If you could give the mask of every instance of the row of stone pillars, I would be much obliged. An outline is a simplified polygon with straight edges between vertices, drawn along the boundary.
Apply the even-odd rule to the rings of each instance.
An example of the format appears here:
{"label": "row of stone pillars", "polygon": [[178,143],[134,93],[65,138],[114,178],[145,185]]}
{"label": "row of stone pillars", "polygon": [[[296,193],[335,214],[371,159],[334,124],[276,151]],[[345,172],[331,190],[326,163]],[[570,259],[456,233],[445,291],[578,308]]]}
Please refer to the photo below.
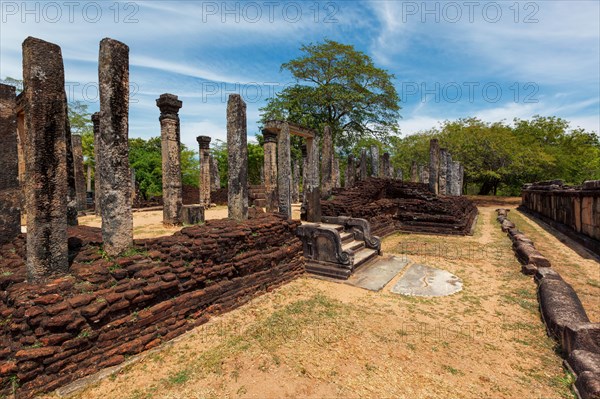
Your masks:
{"label": "row of stone pillars", "polygon": [[437,194],[456,196],[462,195],[464,180],[464,167],[457,161],[453,161],[452,156],[449,151],[440,147],[437,138],[430,140],[430,158],[429,165],[418,165],[416,161],[412,162],[410,174],[411,176],[411,181],[428,184],[430,191]]}

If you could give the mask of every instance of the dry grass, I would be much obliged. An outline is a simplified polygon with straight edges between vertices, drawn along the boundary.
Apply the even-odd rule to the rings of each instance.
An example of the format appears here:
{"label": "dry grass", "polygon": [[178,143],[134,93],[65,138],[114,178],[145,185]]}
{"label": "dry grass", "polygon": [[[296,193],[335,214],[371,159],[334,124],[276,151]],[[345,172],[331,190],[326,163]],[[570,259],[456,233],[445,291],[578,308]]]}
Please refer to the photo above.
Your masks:
{"label": "dry grass", "polygon": [[215,318],[175,343],[73,396],[80,399],[111,398],[139,399],[144,398],[411,398],[573,398],[570,388],[571,377],[564,371],[554,342],[547,337],[539,316],[534,284],[529,277],[523,276],[510,248],[510,241],[501,233],[495,220],[494,207],[482,208],[474,237],[441,237],[399,234],[384,239],[384,252],[408,256],[412,261],[446,269],[463,279],[464,290],[452,296],[439,298],[406,297],[390,293],[389,289],[396,279],[380,292],[375,293],[337,283],[303,277],[232,312]]}

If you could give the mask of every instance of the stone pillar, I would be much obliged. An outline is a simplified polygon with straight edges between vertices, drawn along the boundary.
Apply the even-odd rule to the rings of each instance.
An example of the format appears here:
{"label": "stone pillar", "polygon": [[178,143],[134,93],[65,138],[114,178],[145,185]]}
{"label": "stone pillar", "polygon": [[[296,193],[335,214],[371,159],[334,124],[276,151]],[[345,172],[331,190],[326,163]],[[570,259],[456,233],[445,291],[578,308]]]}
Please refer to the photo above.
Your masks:
{"label": "stone pillar", "polygon": [[209,208],[211,203],[211,190],[210,159],[210,144],[211,138],[208,136],[198,136],[197,141],[199,145],[199,159],[200,163],[199,182],[199,205],[205,209]]}
{"label": "stone pillar", "polygon": [[452,158],[451,153],[447,152],[446,171],[446,189],[447,195],[453,195],[452,192],[452,168],[453,162]]}
{"label": "stone pillar", "polygon": [[424,169],[423,165],[418,165],[418,182],[420,183],[424,183]]}
{"label": "stone pillar", "polygon": [[136,202],[137,194],[136,174],[136,173],[134,168],[130,168],[131,184],[131,198],[132,208]]}
{"label": "stone pillar", "polygon": [[440,150],[439,143],[437,139],[430,139],[430,151],[429,174],[429,190],[433,193],[437,195],[439,192],[439,182],[438,178],[440,163]]}
{"label": "stone pillar", "polygon": [[302,203],[305,204],[306,202],[306,194],[305,196],[306,191],[305,186],[307,179],[307,157],[308,155],[307,144],[305,143],[301,145],[302,161]]}
{"label": "stone pillar", "polygon": [[211,185],[211,191],[215,191],[221,188],[220,177],[218,162],[216,158],[212,155],[210,155],[210,163]]}
{"label": "stone pillar", "polygon": [[[25,126],[25,116],[24,111],[17,113],[17,129],[18,137],[17,135],[18,149],[18,164],[19,162],[18,171],[19,181],[22,187],[24,186],[25,178],[25,145],[26,141]],[[23,205],[24,207],[24,199],[22,195]],[[22,98],[21,96],[21,101],[23,101]]]}
{"label": "stone pillar", "polygon": [[75,185],[76,189],[78,210],[82,211],[86,209],[86,175],[84,171],[84,165],[82,143],[82,137],[79,135],[74,135],[71,137],[72,143],[73,155],[75,178]]}
{"label": "stone pillar", "polygon": [[100,135],[100,113],[98,112],[91,115],[92,123],[93,123],[94,143],[94,157],[95,161],[94,170],[94,193],[95,215],[100,216],[101,214],[101,194],[100,187],[101,189],[99,168],[101,153],[100,155],[98,151],[100,144],[99,145]]}
{"label": "stone pillar", "polygon": [[378,147],[373,145],[370,149],[371,153],[371,176],[374,177],[378,177],[380,176],[379,163],[379,149]]}
{"label": "stone pillar", "polygon": [[100,115],[98,150],[99,158],[97,162],[100,180],[100,204],[102,220],[102,233],[104,249],[109,256],[117,256],[129,248],[133,242],[133,222],[131,202],[131,188],[128,139],[129,91],[129,48],[124,44],[113,39],[105,38],[100,42],[99,61]]}
{"label": "stone pillar", "polygon": [[291,177],[292,179],[291,169],[290,135],[288,123],[284,123],[278,135],[277,149],[278,153],[277,161],[278,177],[277,181],[279,200],[279,212],[287,216],[290,220],[292,215],[291,202]]}
{"label": "stone pillar", "polygon": [[261,165],[259,169],[260,181],[260,185],[264,186],[265,182],[264,165]]}
{"label": "stone pillar", "polygon": [[78,203],[76,183],[75,172],[75,165],[72,144],[72,138],[70,124],[68,117],[68,105],[65,100],[65,113],[67,116],[64,127],[65,131],[66,156],[67,176],[67,182],[68,186],[67,195],[67,224],[70,226],[78,226]]}
{"label": "stone pillar", "polygon": [[182,192],[181,160],[180,141],[180,120],[178,114],[179,110],[183,105],[176,95],[164,93],[155,101],[160,110],[161,138],[162,170],[163,208],[163,224],[168,226],[181,224]]}
{"label": "stone pillar", "polygon": [[239,94],[230,94],[227,106],[227,137],[228,159],[228,217],[240,221],[248,219],[248,165],[247,132],[246,105]]}
{"label": "stone pillar", "polygon": [[424,184],[429,184],[430,177],[429,166],[425,165],[424,167],[423,165],[423,175],[422,179]]}
{"label": "stone pillar", "polygon": [[345,181],[345,188],[350,188],[354,186],[355,185],[356,175],[355,177],[356,169],[354,157],[351,153],[348,157],[347,162],[346,174]]}
{"label": "stone pillar", "polygon": [[402,181],[403,181],[403,170],[400,168],[399,167],[396,171],[396,179]]}
{"label": "stone pillar", "polygon": [[321,169],[321,194],[326,198],[330,196],[334,185],[333,166],[334,151],[331,130],[329,126],[325,126],[322,139]]}
{"label": "stone pillar", "polygon": [[450,168],[450,195],[455,196],[459,196],[461,193],[460,170],[460,163],[457,161],[452,161]]}
{"label": "stone pillar", "polygon": [[341,186],[341,177],[339,163],[339,159],[335,157],[334,156],[333,163],[333,169],[332,167],[333,173],[332,172],[333,178],[333,188],[340,188]]}
{"label": "stone pillar", "polygon": [[382,157],[381,164],[381,171],[382,177],[387,178],[392,178],[393,176],[393,171],[390,175],[390,157],[389,153],[385,152]]}
{"label": "stone pillar", "polygon": [[263,142],[264,162],[263,166],[265,178],[266,212],[273,212],[277,210],[278,204],[277,177],[278,179],[277,160],[277,134],[266,131],[263,131],[264,144]]}
{"label": "stone pillar", "polygon": [[300,174],[300,165],[298,160],[294,160],[293,163],[293,169],[292,176],[293,174],[292,191],[292,202],[297,204],[300,200],[299,196]]}
{"label": "stone pillar", "polygon": [[15,87],[7,85],[0,84],[0,144],[0,188],[0,245],[10,242],[21,232],[21,213],[20,209],[21,193],[19,179],[18,142],[17,125],[16,102],[16,92]]}
{"label": "stone pillar", "polygon": [[361,149],[360,170],[359,179],[362,181],[366,180],[368,176],[367,167],[367,152],[365,148]]}
{"label": "stone pillar", "polygon": [[319,223],[321,222],[321,206],[320,202],[321,198],[319,179],[319,148],[315,139],[308,138],[307,141],[307,163],[306,180],[304,186],[306,201],[306,213],[308,222]]}
{"label": "stone pillar", "polygon": [[444,195],[448,194],[447,193],[447,150],[443,148],[440,151],[440,162],[439,167],[438,180],[439,194]]}
{"label": "stone pillar", "polygon": [[464,174],[464,169],[463,165],[459,163],[458,179],[459,179],[457,194],[455,195],[460,196],[461,196],[463,192]]}
{"label": "stone pillar", "polygon": [[65,132],[67,103],[65,91],[64,70],[61,50],[59,46],[29,36],[23,43],[23,65],[25,112],[25,129],[26,133],[25,154],[26,165],[25,196],[27,219],[27,273],[30,280],[40,280],[57,273],[65,273],[69,271],[67,236],[67,210],[68,178],[66,158],[66,137]]}
{"label": "stone pillar", "polygon": [[411,164],[410,175],[411,182],[419,182],[420,180],[420,175],[416,161],[413,160]]}

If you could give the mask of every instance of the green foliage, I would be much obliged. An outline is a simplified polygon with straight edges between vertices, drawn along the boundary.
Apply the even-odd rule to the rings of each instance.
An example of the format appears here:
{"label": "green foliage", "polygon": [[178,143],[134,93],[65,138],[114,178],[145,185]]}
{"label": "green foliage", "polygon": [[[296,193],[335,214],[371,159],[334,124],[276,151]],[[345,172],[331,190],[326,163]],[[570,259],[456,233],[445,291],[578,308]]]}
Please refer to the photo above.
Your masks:
{"label": "green foliage", "polygon": [[475,118],[461,119],[457,121],[445,121],[440,127],[402,138],[391,137],[391,145],[394,155],[392,160],[394,165],[402,167],[405,177],[409,171],[411,161],[415,160],[421,164],[427,164],[429,159],[429,139],[436,137],[440,140],[441,147],[449,150],[455,160],[461,161],[465,169],[465,181],[468,193],[486,195],[491,193],[503,195],[518,195],[523,183],[554,179],[562,179],[568,184],[580,184],[585,180],[600,179],[600,143],[597,134],[580,129],[570,129],[568,121],[555,117],[534,116],[531,120],[515,119],[512,126],[502,122],[488,123]]}
{"label": "green foliage", "polygon": [[[264,154],[262,146],[262,135],[257,135],[257,138],[260,144],[252,143],[248,143],[248,178],[249,184],[256,185],[260,184],[260,171],[264,163]],[[216,158],[219,167],[221,187],[227,187],[228,169],[228,153],[226,143],[217,139],[214,143],[211,150],[212,156]]]}
{"label": "green foliage", "polygon": [[376,67],[370,57],[348,45],[329,40],[320,43],[301,46],[302,55],[282,65],[281,69],[289,71],[296,80],[296,84],[287,87],[262,108],[262,122],[273,119],[286,120],[321,131],[325,125],[331,126],[334,142],[339,145],[349,146],[366,137],[385,138],[397,131],[397,122],[400,108],[398,95],[392,81],[395,77],[386,71]]}

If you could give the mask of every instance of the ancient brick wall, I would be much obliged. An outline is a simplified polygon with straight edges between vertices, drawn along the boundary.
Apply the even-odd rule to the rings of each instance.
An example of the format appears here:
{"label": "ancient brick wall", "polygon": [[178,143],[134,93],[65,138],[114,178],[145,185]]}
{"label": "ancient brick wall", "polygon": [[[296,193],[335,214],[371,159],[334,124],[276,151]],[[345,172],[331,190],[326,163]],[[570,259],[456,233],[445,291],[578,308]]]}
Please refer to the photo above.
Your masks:
{"label": "ancient brick wall", "polygon": [[572,231],[600,241],[600,181],[591,181],[577,187],[571,187],[563,185],[562,181],[549,181],[525,185],[522,191],[522,206],[528,210],[567,227]]}
{"label": "ancient brick wall", "polygon": [[367,219],[371,224],[372,231],[375,235],[384,236],[397,231],[403,231],[442,234],[470,234],[472,225],[477,215],[477,209],[473,202],[463,197],[436,196],[430,192],[427,184],[407,182],[392,179],[370,178],[359,182],[352,188],[334,190],[332,200],[321,200],[322,212],[323,216],[349,216]]}
{"label": "ancient brick wall", "polygon": [[226,219],[209,221],[204,225],[184,228],[173,236],[135,241],[135,249],[118,258],[108,258],[100,248],[101,230],[87,227],[74,227],[69,230],[69,251],[72,263],[70,274],[37,286],[25,282],[24,258],[26,252],[24,234],[0,249],[0,397],[7,395],[16,387],[19,398],[33,397],[36,392],[46,392],[103,368],[121,363],[126,357],[157,346],[208,320],[210,316],[234,309],[259,294],[272,289],[292,279],[304,271],[301,243],[294,233],[299,223],[271,214],[267,214],[239,223]]}

